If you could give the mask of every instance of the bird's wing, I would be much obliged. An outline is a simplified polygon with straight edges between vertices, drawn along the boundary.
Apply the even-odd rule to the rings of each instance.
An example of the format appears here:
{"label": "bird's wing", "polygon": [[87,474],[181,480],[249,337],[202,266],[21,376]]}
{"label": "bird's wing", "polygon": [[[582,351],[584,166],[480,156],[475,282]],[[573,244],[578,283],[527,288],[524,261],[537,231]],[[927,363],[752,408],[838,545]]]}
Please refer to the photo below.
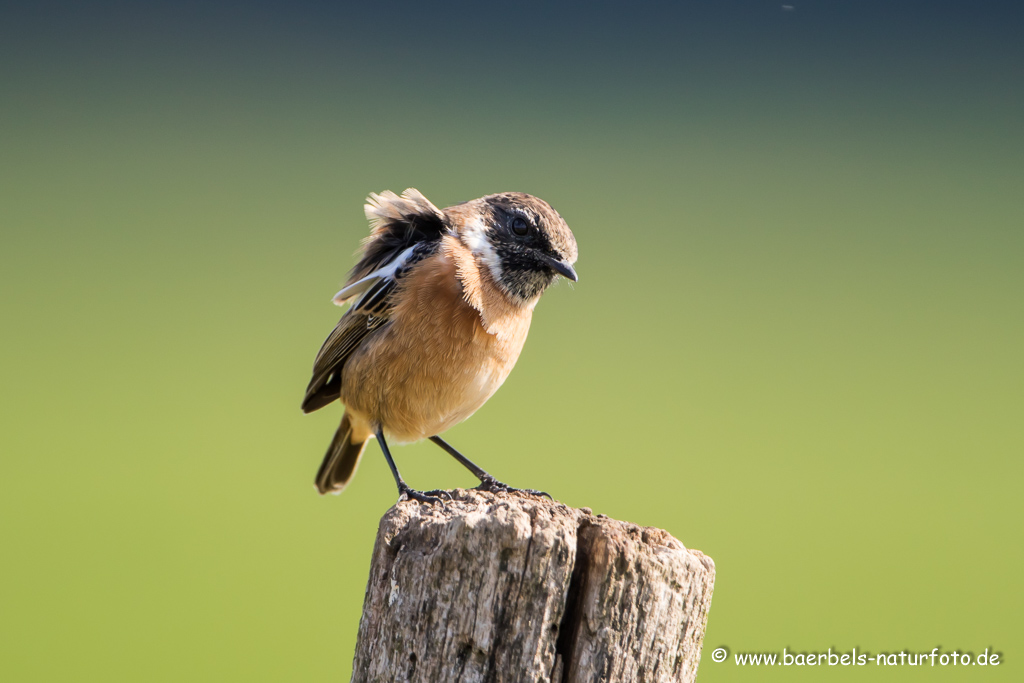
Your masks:
{"label": "bird's wing", "polygon": [[383,266],[372,272],[347,285],[333,297],[333,302],[337,305],[343,305],[359,295],[363,294],[355,308],[363,306],[369,295],[380,288],[383,282],[395,282],[400,276],[400,270],[409,265],[415,251],[424,243],[406,248]]}
{"label": "bird's wing", "polygon": [[307,413],[318,409],[340,397],[341,375],[345,362],[360,344],[389,322],[395,294],[402,279],[418,263],[437,251],[442,236],[449,231],[445,215],[415,190],[409,189],[400,197],[389,192],[370,196],[365,212],[371,221],[372,233],[364,245],[363,255],[343,289],[334,296],[334,303],[340,305],[355,300],[324,343],[316,357],[311,378],[301,407]]}
{"label": "bird's wing", "polygon": [[383,317],[375,318],[363,315],[356,315],[350,311],[345,314],[325,341],[314,363],[312,378],[307,388],[302,404],[303,411],[307,413],[314,411],[340,398],[341,380],[341,371],[347,359],[363,340],[387,323],[388,319]]}

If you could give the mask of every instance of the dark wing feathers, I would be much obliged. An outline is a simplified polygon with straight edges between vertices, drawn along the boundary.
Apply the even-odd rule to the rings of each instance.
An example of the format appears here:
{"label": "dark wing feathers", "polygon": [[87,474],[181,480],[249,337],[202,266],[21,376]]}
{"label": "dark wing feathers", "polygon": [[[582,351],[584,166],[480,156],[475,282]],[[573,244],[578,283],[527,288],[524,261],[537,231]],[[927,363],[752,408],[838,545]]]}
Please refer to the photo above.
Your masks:
{"label": "dark wing feathers", "polygon": [[389,191],[370,195],[364,208],[372,227],[370,236],[364,241],[362,257],[353,270],[349,282],[357,280],[391,262],[406,249],[415,244],[439,241],[450,229],[447,216],[415,189],[409,187],[400,197]]}
{"label": "dark wing feathers", "polygon": [[397,287],[398,281],[405,272],[398,270],[391,277],[383,278],[373,285],[358,301],[353,307],[353,311],[369,316],[384,317],[389,314],[391,306],[391,297]]}
{"label": "dark wing feathers", "polygon": [[347,311],[323,344],[314,362],[313,373],[302,404],[303,411],[307,413],[314,411],[340,398],[341,378],[341,371],[345,361],[364,339],[388,322],[387,317],[374,317]]}
{"label": "dark wing feathers", "polygon": [[383,229],[371,236],[371,240],[367,243],[362,257],[353,270],[353,275],[372,272],[391,262],[406,249],[415,244],[439,241],[448,230],[447,222],[443,215],[412,214],[402,216],[400,220],[388,221],[382,225]]}
{"label": "dark wing feathers", "polygon": [[344,314],[321,348],[315,359],[312,376],[302,404],[304,412],[312,412],[340,398],[343,365],[359,345],[388,323],[399,283],[415,264],[436,252],[442,236],[448,232],[447,218],[415,190],[408,190],[400,197],[389,192],[371,196],[365,208],[373,226],[372,234],[365,244],[363,256],[350,275],[348,285],[365,278],[379,277]]}
{"label": "dark wing feathers", "polygon": [[318,383],[316,379],[310,383],[302,404],[302,408],[305,413],[309,413],[319,409],[340,398],[341,382],[341,372],[334,372],[329,374],[326,380]]}

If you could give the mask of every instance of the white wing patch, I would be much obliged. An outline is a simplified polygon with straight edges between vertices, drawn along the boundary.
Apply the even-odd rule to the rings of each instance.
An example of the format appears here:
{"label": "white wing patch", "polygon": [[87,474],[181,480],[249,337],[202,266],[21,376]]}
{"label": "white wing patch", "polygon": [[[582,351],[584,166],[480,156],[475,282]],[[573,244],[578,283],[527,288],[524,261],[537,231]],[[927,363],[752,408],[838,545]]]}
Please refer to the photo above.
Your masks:
{"label": "white wing patch", "polygon": [[409,261],[417,245],[413,245],[404,250],[390,262],[357,281],[339,291],[333,298],[333,304],[342,306],[355,297],[364,293],[381,280],[390,278]]}

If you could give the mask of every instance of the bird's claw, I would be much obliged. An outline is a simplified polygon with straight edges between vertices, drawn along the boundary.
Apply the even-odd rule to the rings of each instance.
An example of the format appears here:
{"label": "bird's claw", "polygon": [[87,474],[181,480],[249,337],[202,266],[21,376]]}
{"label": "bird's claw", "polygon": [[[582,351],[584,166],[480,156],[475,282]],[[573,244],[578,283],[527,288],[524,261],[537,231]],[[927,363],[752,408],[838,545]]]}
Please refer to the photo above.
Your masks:
{"label": "bird's claw", "polygon": [[446,507],[443,500],[439,497],[431,494],[438,493],[443,493],[448,496],[447,492],[432,491],[428,492],[423,492],[415,490],[407,486],[399,488],[400,495],[399,499],[413,500],[432,505],[437,504],[444,508]]}
{"label": "bird's claw", "polygon": [[554,500],[547,492],[531,489],[522,489],[512,487],[492,477],[492,478],[482,480],[476,490],[484,491],[494,493],[522,493],[533,496],[542,497],[546,497],[550,500]]}

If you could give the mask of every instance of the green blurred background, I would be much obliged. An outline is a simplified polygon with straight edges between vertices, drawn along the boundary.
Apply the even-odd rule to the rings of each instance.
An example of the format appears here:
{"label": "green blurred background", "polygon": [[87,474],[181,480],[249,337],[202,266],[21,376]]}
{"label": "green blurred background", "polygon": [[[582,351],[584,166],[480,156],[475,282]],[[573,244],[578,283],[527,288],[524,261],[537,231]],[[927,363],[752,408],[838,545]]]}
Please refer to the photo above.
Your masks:
{"label": "green blurred background", "polygon": [[[0,11],[0,286],[0,420],[0,679],[15,681],[347,680],[376,524],[397,495],[376,445],[342,497],[318,497],[311,481],[341,413],[337,407],[304,417],[298,408],[314,354],[341,312],[330,303],[367,228],[361,208],[367,192],[416,187],[441,206],[508,189],[538,194],[562,212],[578,238],[580,283],[546,293],[516,371],[483,410],[446,436],[499,478],[620,519],[664,528],[713,557],[719,569],[699,680],[1019,680],[1024,452],[1024,21],[1015,3],[745,2],[726,3],[457,5],[288,3],[5,4]],[[739,651],[996,649],[1006,662],[996,669],[746,669],[710,661],[712,647]],[[472,478],[434,446],[419,444],[395,452],[406,479],[419,488],[473,486]]]}

